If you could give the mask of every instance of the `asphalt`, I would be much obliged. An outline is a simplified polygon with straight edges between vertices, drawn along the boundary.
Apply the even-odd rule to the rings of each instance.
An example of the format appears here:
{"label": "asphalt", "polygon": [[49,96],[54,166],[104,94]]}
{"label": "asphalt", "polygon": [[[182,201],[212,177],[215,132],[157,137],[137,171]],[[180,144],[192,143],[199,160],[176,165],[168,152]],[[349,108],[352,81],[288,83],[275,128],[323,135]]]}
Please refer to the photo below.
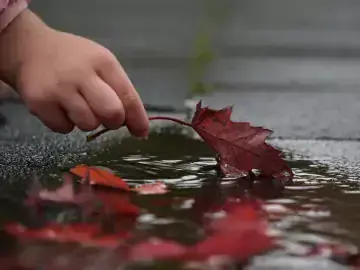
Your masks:
{"label": "asphalt", "polygon": [[20,104],[4,102],[0,107],[0,112],[3,117],[0,130],[1,152],[0,161],[1,171],[1,178],[10,177],[16,177],[30,173],[35,170],[41,170],[53,166],[60,161],[63,155],[70,151],[74,153],[78,152],[82,143],[80,135],[76,132],[68,136],[59,135],[51,132],[46,128],[34,117],[28,113],[24,106]]}

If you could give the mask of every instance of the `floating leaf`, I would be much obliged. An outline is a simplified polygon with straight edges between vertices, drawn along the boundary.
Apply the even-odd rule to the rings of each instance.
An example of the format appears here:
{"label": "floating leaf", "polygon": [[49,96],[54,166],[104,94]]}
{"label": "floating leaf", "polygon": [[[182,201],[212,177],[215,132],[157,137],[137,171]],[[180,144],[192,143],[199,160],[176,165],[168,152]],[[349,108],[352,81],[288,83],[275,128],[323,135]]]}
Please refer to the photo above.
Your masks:
{"label": "floating leaf", "polygon": [[91,166],[83,165],[78,165],[75,167],[70,169],[70,172],[84,179],[87,177],[91,185],[114,188],[119,189],[125,191],[130,191],[128,184],[122,179],[114,174],[113,172],[106,168],[102,167]]}

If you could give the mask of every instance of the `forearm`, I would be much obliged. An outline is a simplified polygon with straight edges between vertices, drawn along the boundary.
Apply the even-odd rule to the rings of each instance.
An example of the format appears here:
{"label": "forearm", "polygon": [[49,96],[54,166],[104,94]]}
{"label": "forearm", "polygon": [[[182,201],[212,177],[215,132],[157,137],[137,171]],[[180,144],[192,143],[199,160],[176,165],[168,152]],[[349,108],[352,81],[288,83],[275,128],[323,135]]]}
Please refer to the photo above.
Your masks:
{"label": "forearm", "polygon": [[8,26],[20,13],[26,9],[27,9],[28,3],[31,0],[0,0],[0,32]]}
{"label": "forearm", "polygon": [[[5,41],[9,36],[7,29],[13,21],[15,21],[18,16],[27,9],[28,4],[29,0],[0,0],[0,80],[4,80],[7,81],[5,74],[5,70],[4,69],[5,65],[12,64],[8,62],[10,58],[9,51],[14,45],[12,41]],[[17,50],[14,47],[13,50]]]}
{"label": "forearm", "polygon": [[19,13],[0,33],[0,79],[13,85],[17,79],[13,75],[17,73],[18,68],[27,56],[32,55],[28,48],[31,48],[29,42],[35,42],[38,38],[48,27],[33,13],[28,8]]}

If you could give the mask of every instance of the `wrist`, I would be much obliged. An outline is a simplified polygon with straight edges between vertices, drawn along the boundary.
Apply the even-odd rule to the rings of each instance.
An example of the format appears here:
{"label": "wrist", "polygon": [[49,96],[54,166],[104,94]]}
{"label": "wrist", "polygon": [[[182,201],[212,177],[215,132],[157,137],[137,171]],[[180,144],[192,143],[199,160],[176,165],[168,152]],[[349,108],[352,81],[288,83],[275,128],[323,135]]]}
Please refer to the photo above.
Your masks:
{"label": "wrist", "polygon": [[14,87],[16,83],[16,75],[19,71],[22,65],[33,52],[34,46],[32,45],[36,42],[41,42],[41,38],[50,28],[44,23],[33,13],[28,9],[26,9],[17,16],[0,34],[0,79]]}

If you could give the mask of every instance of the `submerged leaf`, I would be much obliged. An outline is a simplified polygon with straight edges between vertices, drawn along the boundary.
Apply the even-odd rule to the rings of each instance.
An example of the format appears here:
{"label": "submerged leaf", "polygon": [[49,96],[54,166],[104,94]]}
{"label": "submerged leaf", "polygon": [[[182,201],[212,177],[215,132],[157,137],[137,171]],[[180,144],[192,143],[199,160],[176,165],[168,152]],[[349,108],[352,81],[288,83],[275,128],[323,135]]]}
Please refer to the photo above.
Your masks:
{"label": "submerged leaf", "polygon": [[71,225],[51,223],[44,227],[36,229],[31,229],[16,223],[12,223],[5,226],[5,231],[19,238],[24,239],[44,240],[65,243],[72,243],[70,242],[78,243],[85,246],[108,247],[116,247],[124,238],[128,237],[128,233],[107,234],[103,234],[99,226],[95,224],[80,223],[70,224]]}
{"label": "submerged leaf", "polygon": [[222,208],[225,213],[225,217],[214,218],[210,224],[211,234],[202,241],[196,244],[189,252],[189,258],[196,260],[205,260],[213,256],[227,256],[234,259],[242,261],[250,258],[255,255],[272,249],[275,245],[272,238],[267,235],[268,226],[266,217],[258,206],[261,206],[260,202],[254,201],[242,201],[238,199],[228,199]]}
{"label": "submerged leaf", "polygon": [[239,232],[241,233],[249,229],[252,230],[256,230],[262,233],[267,229],[267,218],[266,213],[262,211],[260,207],[259,202],[244,202],[240,201],[228,199],[224,204],[223,210],[227,213],[225,216],[221,218],[212,220],[210,225],[211,229],[217,232],[231,232],[235,233]]}
{"label": "submerged leaf", "polygon": [[186,247],[182,245],[172,241],[167,241],[159,239],[150,239],[136,244],[130,248],[127,255],[127,259],[130,261],[149,261],[162,259],[173,259],[180,258],[185,255],[187,251]]}
{"label": "submerged leaf", "polygon": [[198,243],[189,253],[189,259],[198,260],[204,260],[208,259],[213,256],[227,256],[234,259],[242,261],[249,259],[253,256],[270,250],[274,247],[273,241],[270,237],[263,233],[252,230],[245,231],[236,233],[221,233],[215,234]]}

